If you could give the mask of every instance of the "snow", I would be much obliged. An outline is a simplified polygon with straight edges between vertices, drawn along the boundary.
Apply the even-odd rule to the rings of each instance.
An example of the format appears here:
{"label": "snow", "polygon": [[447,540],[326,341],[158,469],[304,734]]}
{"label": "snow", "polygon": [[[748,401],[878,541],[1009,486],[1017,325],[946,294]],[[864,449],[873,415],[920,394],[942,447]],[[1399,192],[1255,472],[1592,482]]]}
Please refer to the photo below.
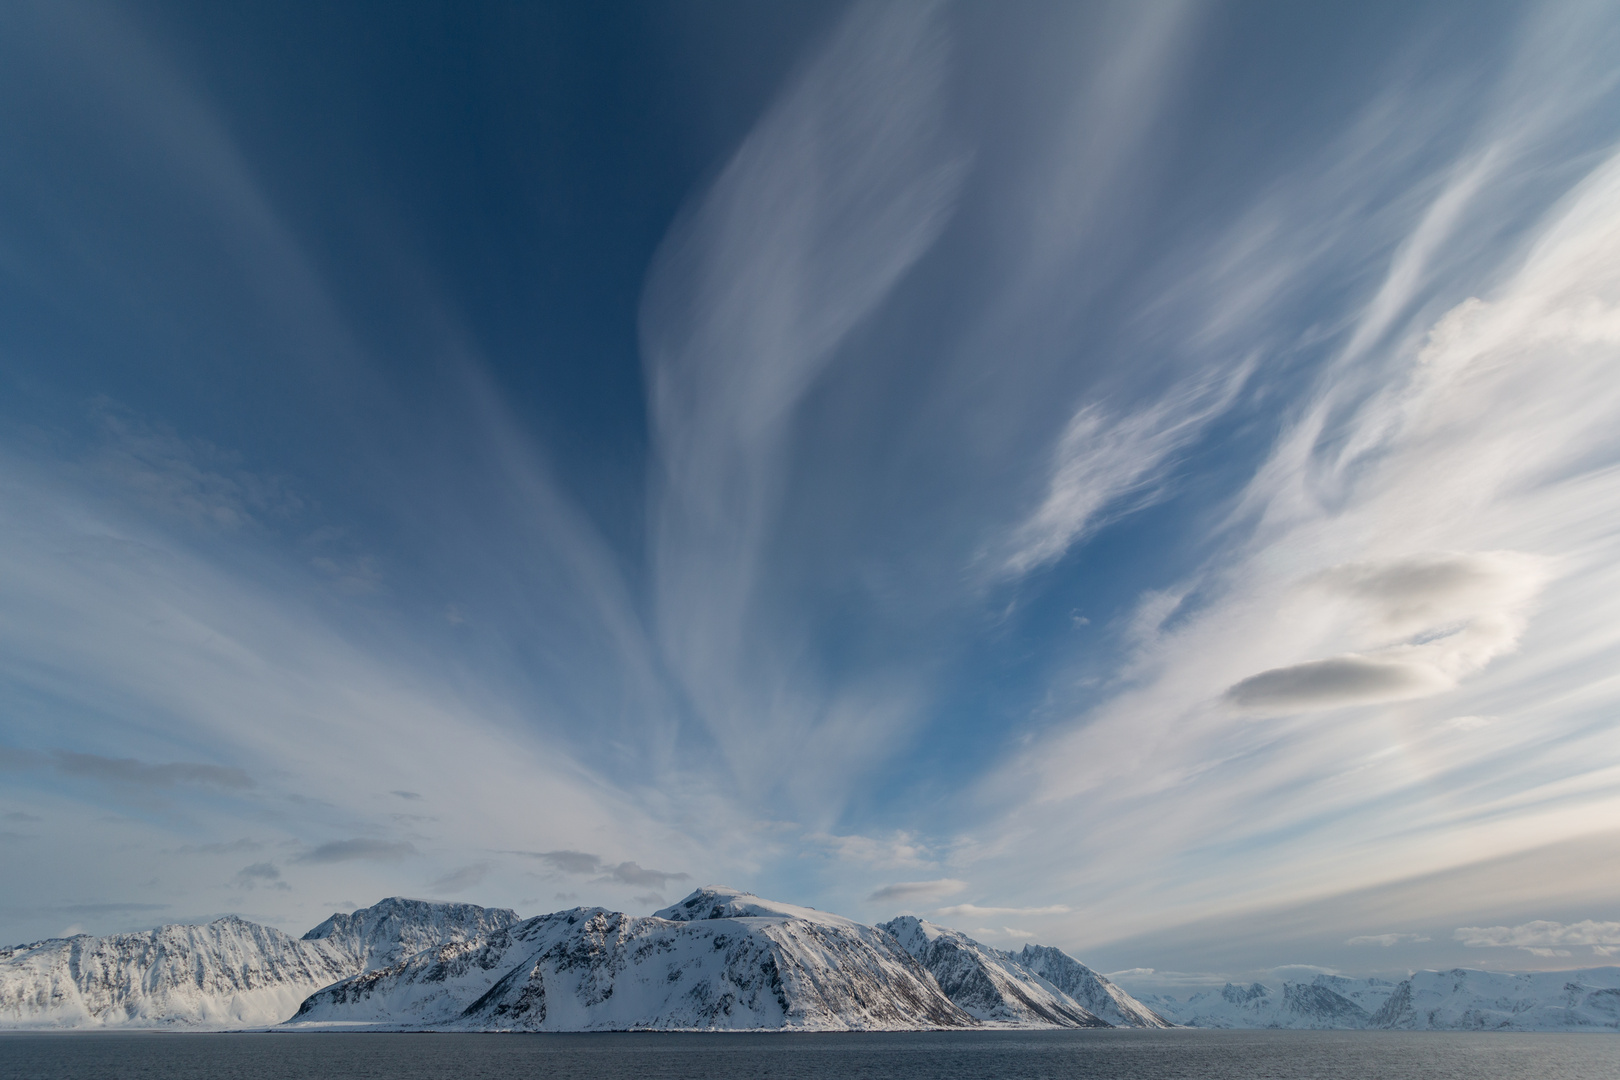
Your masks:
{"label": "snow", "polygon": [[482,932],[482,928],[516,916],[466,905],[436,905],[393,898],[349,915],[336,915],[301,939],[231,915],[204,925],[168,925],[144,932],[97,937],[81,935],[0,950],[0,1028],[141,1027],[232,1028],[273,1025],[287,1018],[315,991],[364,970],[373,959],[384,959],[398,949]]}
{"label": "snow", "polygon": [[654,917],[672,921],[693,921],[723,918],[756,917],[791,919],[845,927],[859,927],[863,925],[844,917],[763,898],[725,886],[706,886],[696,890],[680,901],[654,913]]}
{"label": "snow", "polygon": [[1225,1028],[1278,1028],[1555,1031],[1560,1030],[1620,1030],[1620,967],[1563,972],[1519,974],[1462,969],[1417,972],[1400,982],[1320,974],[1310,982],[1284,982],[1279,992],[1259,982],[1244,986],[1228,984],[1220,991],[1197,993],[1182,1002],[1168,996],[1147,999],[1156,1011],[1180,1025]]}
{"label": "snow", "polygon": [[340,983],[311,996],[292,1023],[297,1027],[368,1023],[386,1026],[431,1026],[465,1030],[531,1030],[535,1031],[796,1029],[801,1030],[901,1030],[972,1025],[973,1020],[950,1003],[926,971],[886,933],[850,920],[718,888],[696,890],[688,899],[651,917],[638,918],[597,908],[581,908],[529,920],[492,935],[483,949],[445,945],[392,967]]}
{"label": "snow", "polygon": [[1009,954],[985,946],[958,931],[944,928],[909,915],[880,925],[932,973],[942,990],[954,1003],[979,1021],[1024,1026],[1068,1027],[1107,1027],[1106,1023],[1052,983],[1023,966]]}
{"label": "snow", "polygon": [[86,935],[45,941],[0,953],[0,1027],[150,1027],[157,1026],[232,1027],[273,1024],[291,1013],[306,995],[349,972],[346,965],[320,945],[298,941],[277,930],[229,916],[202,926],[168,925],[147,932],[98,937]]}
{"label": "snow", "polygon": [[1620,967],[1523,975],[1464,970],[1418,972],[1400,982],[1321,975],[1309,982],[1233,985],[1187,998],[1149,997],[1143,1002],[1058,948],[1028,945],[1016,954],[991,948],[962,933],[908,916],[877,926],[712,885],[646,918],[586,906],[520,921],[511,910],[393,898],[349,914],[335,914],[300,938],[232,916],[203,925],[170,925],[139,933],[54,939],[0,950],[0,1028],[242,1028],[528,1031],[667,1030],[910,1030],[990,1025],[1015,1027],[1166,1026],[1487,1030],[1620,1030]]}
{"label": "snow", "polygon": [[1009,954],[1014,962],[1044,979],[1099,1018],[1114,1026],[1153,1028],[1167,1028],[1171,1024],[1107,978],[1058,949],[1048,946],[1026,945],[1019,954]]}

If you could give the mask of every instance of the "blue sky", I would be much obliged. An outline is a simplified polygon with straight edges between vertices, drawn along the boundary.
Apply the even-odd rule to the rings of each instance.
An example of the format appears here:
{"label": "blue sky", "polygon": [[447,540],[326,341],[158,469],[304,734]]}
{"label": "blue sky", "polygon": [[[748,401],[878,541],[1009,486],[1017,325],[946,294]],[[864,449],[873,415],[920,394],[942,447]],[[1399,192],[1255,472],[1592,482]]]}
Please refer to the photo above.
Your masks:
{"label": "blue sky", "polygon": [[1606,4],[748,4],[610,5],[8,5],[0,16],[0,804],[0,938],[19,940],[237,913],[295,930],[390,893],[473,900],[534,913],[585,902],[643,912],[711,881],[874,919],[912,910],[1008,946],[1038,938],[1156,989],[1267,971],[1600,965],[1620,947],[1620,638],[1620,17]]}

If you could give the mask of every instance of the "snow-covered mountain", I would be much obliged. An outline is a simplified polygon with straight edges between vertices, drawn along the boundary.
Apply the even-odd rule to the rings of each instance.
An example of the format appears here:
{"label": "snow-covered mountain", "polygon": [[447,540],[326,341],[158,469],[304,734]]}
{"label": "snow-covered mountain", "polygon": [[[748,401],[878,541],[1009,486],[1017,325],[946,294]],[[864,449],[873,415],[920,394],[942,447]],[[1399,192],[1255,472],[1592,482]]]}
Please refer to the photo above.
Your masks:
{"label": "snow-covered mountain", "polygon": [[1515,974],[1462,969],[1418,972],[1399,982],[1320,975],[1310,982],[1284,982],[1279,993],[1260,983],[1195,994],[1183,1001],[1155,995],[1146,999],[1155,1011],[1178,1024],[1199,1027],[1236,1028],[1362,1028],[1448,1030],[1620,1030],[1620,967],[1566,972]]}
{"label": "snow-covered mountain", "polygon": [[1023,1026],[1106,1027],[1106,1023],[1060,989],[1018,962],[1012,955],[984,945],[955,930],[944,928],[911,916],[902,916],[880,926],[890,934],[933,975],[942,991],[960,1008],[980,1022],[1012,1024]]}
{"label": "snow-covered mountain", "polygon": [[168,925],[149,931],[99,937],[79,935],[0,950],[0,1028],[182,1026],[211,1028],[273,1025],[292,1015],[307,996],[405,948],[480,935],[485,927],[515,920],[513,913],[459,905],[430,904],[394,898],[346,916],[336,915],[301,939],[230,915],[205,925]]}
{"label": "snow-covered mountain", "polygon": [[1153,1028],[1168,1028],[1171,1024],[1110,980],[1058,949],[1048,946],[1026,945],[1018,954],[1009,954],[1014,962],[1042,978],[1077,1002],[1092,1014],[1114,1026]]}
{"label": "snow-covered mountain", "polygon": [[1520,975],[1464,970],[1419,972],[1400,982],[1321,975],[1306,983],[1232,985],[1185,999],[1133,995],[1056,948],[1028,945],[1017,953],[999,951],[952,930],[908,916],[877,926],[716,886],[701,889],[648,917],[634,917],[592,906],[521,920],[510,910],[394,898],[326,920],[300,938],[234,917],[103,937],[79,935],[0,950],[0,1028],[131,1027],[254,1027],[560,1031],[659,1029],[898,1030],[992,1025],[1052,1027],[1138,1026],[1560,1030],[1620,1030],[1620,968]]}
{"label": "snow-covered mountain", "polygon": [[350,959],[359,972],[388,966],[424,950],[443,944],[477,940],[520,921],[511,909],[486,908],[464,903],[439,903],[395,897],[348,914],[336,913],[302,936],[305,941],[322,941]]}
{"label": "snow-covered mountain", "polygon": [[756,1029],[871,1030],[972,1026],[975,1020],[951,1003],[926,971],[887,933],[845,918],[765,900],[730,889],[711,886],[649,917],[637,918],[596,908],[581,908],[528,920],[493,933],[482,944],[458,943],[438,947],[389,967],[338,983],[311,996],[292,1020],[293,1026],[370,1025],[486,1030]]}

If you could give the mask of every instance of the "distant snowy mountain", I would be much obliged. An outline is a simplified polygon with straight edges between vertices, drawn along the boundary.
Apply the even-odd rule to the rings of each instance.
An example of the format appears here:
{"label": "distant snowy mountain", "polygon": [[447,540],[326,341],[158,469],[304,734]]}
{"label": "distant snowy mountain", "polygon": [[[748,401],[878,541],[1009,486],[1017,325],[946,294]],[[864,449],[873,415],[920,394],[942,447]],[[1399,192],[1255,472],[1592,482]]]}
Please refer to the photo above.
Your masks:
{"label": "distant snowy mountain", "polygon": [[0,950],[0,1028],[182,1026],[211,1028],[273,1025],[290,1016],[311,993],[400,951],[482,934],[487,926],[513,921],[513,913],[459,905],[432,904],[395,898],[349,915],[335,915],[302,939],[232,916],[203,925],[171,925],[144,932],[98,937],[79,935]]}
{"label": "distant snowy mountain", "polygon": [[878,927],[891,933],[933,976],[949,999],[978,1021],[1026,1026],[1103,1027],[1110,1026],[1060,989],[1015,960],[1010,954],[987,947],[963,934],[910,916],[902,916]]}
{"label": "distant snowy mountain", "polygon": [[1461,969],[1419,972],[1400,982],[1321,975],[1309,982],[1284,982],[1279,992],[1257,982],[1246,987],[1228,984],[1221,991],[1196,993],[1184,1001],[1154,995],[1146,999],[1155,1011],[1180,1025],[1223,1028],[1369,1028],[1419,1030],[1620,1030],[1620,967],[1553,973],[1513,974]]}
{"label": "distant snowy mountain", "polygon": [[392,966],[339,983],[311,996],[292,1020],[293,1026],[370,1025],[486,1030],[787,1029],[816,1030],[883,1030],[971,1026],[975,1021],[949,1001],[926,971],[885,932],[847,919],[715,887],[698,890],[680,903],[643,919],[590,907],[538,917],[498,931],[477,947],[470,943],[441,946]]}

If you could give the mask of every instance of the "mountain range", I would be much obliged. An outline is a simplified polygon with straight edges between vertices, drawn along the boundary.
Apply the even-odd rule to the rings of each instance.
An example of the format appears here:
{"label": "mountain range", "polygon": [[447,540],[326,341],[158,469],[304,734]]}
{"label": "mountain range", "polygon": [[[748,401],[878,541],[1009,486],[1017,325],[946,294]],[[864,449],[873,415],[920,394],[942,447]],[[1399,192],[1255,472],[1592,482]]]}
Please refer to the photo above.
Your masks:
{"label": "mountain range", "polygon": [[956,931],[907,915],[876,926],[714,885],[644,918],[587,906],[521,920],[512,910],[394,898],[326,920],[300,938],[232,916],[203,925],[171,925],[140,933],[60,938],[0,950],[0,1028],[239,1028],[508,1031],[705,1030],[903,1030],[983,1027],[1326,1027],[1603,1029],[1620,1027],[1620,968],[1527,977],[1468,971],[1419,973],[1400,983],[1326,976],[1274,990],[1258,983],[1176,998],[1140,999],[1055,947],[1027,946],[1016,953],[995,949]]}
{"label": "mountain range", "polygon": [[1156,1012],[1179,1025],[1212,1028],[1378,1029],[1421,1030],[1620,1030],[1620,966],[1572,971],[1517,974],[1466,969],[1416,972],[1400,982],[1322,974],[1307,982],[1284,982],[1280,992],[1258,982],[1243,986],[1228,983],[1222,990],[1196,993],[1184,1000],[1150,995],[1143,1000]]}

